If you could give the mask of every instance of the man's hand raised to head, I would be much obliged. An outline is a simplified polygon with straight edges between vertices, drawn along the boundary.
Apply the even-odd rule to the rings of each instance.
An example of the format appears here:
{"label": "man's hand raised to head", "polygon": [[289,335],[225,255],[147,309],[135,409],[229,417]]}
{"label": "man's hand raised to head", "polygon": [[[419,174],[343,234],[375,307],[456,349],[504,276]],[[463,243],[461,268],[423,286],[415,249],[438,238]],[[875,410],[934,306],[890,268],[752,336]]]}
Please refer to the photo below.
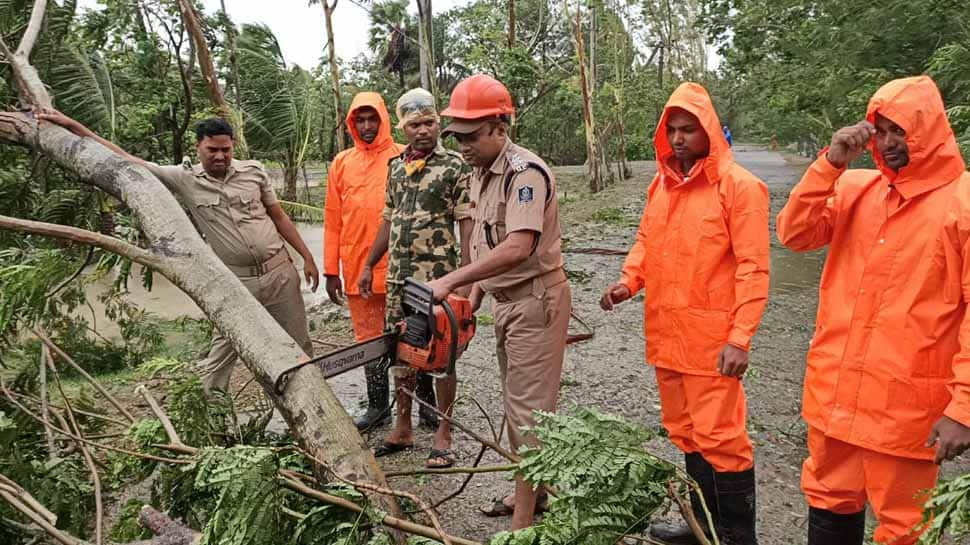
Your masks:
{"label": "man's hand raised to head", "polygon": [[831,164],[837,168],[844,168],[864,152],[869,141],[875,134],[876,130],[874,126],[866,120],[854,125],[840,129],[833,135],[826,157]]}
{"label": "man's hand raised to head", "polygon": [[946,416],[942,416],[934,425],[929,436],[926,446],[931,448],[935,443],[936,447],[935,463],[939,464],[943,461],[952,460],[970,448],[970,428]]}

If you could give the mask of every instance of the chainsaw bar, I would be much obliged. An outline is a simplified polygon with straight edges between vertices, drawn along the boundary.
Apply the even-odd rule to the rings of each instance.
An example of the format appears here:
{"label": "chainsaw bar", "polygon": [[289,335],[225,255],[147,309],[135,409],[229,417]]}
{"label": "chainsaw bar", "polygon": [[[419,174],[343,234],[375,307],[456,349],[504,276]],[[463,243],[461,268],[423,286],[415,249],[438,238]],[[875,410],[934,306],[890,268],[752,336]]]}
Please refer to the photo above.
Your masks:
{"label": "chainsaw bar", "polygon": [[277,391],[282,393],[290,372],[308,365],[314,365],[320,368],[328,379],[380,359],[391,354],[395,348],[398,334],[394,331],[328,353],[314,358],[294,368],[289,369],[277,378],[275,385]]}

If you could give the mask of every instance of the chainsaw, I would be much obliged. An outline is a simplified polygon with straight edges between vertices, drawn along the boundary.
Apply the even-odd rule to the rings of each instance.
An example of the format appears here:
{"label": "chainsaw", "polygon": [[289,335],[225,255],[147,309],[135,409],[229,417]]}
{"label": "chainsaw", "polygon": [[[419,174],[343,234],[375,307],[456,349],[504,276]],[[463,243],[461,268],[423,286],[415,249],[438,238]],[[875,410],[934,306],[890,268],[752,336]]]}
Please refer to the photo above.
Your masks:
{"label": "chainsaw", "polygon": [[453,374],[456,362],[474,336],[477,322],[469,300],[453,294],[436,304],[433,299],[433,292],[428,286],[412,279],[406,279],[402,301],[404,318],[386,333],[330,352],[283,371],[275,378],[274,385],[277,393],[282,393],[291,373],[308,365],[317,365],[328,379],[373,362],[389,358],[393,364],[405,366],[424,372],[435,374]]}

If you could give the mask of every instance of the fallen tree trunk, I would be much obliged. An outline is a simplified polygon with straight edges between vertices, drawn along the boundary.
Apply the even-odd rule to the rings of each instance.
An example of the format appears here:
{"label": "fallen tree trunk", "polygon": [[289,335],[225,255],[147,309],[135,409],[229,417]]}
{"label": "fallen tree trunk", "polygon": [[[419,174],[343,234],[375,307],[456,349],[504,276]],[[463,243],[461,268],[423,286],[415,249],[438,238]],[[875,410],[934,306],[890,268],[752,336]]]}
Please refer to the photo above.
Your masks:
{"label": "fallen tree trunk", "polygon": [[[89,184],[125,203],[132,210],[150,246],[126,257],[146,263],[190,296],[232,345],[286,420],[296,440],[310,453],[347,478],[386,484],[379,466],[318,368],[306,366],[292,374],[285,392],[281,395],[274,391],[275,379],[284,371],[309,358],[299,346],[256,300],[202,240],[172,194],[146,168],[131,163],[91,139],[81,138],[60,127],[47,124],[40,125],[30,111],[0,112],[0,143],[30,148],[45,155]],[[13,54],[0,39],[0,52],[7,58],[18,84],[21,102],[25,108],[45,109],[53,106],[44,86],[29,60],[31,43],[22,43]],[[45,0],[36,0],[26,38],[34,38],[34,22],[39,27],[46,5]],[[394,499],[374,495],[374,502],[394,515],[400,512]]]}

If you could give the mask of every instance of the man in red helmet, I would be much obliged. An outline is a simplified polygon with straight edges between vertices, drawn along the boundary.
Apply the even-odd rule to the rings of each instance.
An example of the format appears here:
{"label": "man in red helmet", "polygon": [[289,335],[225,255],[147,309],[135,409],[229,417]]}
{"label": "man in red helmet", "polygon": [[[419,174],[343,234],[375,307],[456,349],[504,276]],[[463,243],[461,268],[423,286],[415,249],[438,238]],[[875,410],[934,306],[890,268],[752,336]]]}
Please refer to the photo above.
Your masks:
{"label": "man in red helmet", "polygon": [[[535,154],[511,142],[507,133],[514,110],[510,94],[503,84],[488,76],[475,74],[459,83],[451,95],[449,107],[440,114],[454,118],[443,134],[455,134],[464,160],[476,169],[471,182],[472,209],[475,221],[471,241],[472,263],[430,283],[438,300],[463,286],[472,285],[471,302],[476,311],[486,293],[493,297],[498,362],[502,380],[509,442],[514,451],[523,446],[538,446],[535,437],[525,435],[521,428],[535,426],[533,411],[555,412],[560,383],[571,305],[571,293],[563,267],[555,180],[548,166]],[[491,516],[512,515],[512,530],[532,526],[538,492],[517,476],[514,497],[499,498],[485,513]]]}

